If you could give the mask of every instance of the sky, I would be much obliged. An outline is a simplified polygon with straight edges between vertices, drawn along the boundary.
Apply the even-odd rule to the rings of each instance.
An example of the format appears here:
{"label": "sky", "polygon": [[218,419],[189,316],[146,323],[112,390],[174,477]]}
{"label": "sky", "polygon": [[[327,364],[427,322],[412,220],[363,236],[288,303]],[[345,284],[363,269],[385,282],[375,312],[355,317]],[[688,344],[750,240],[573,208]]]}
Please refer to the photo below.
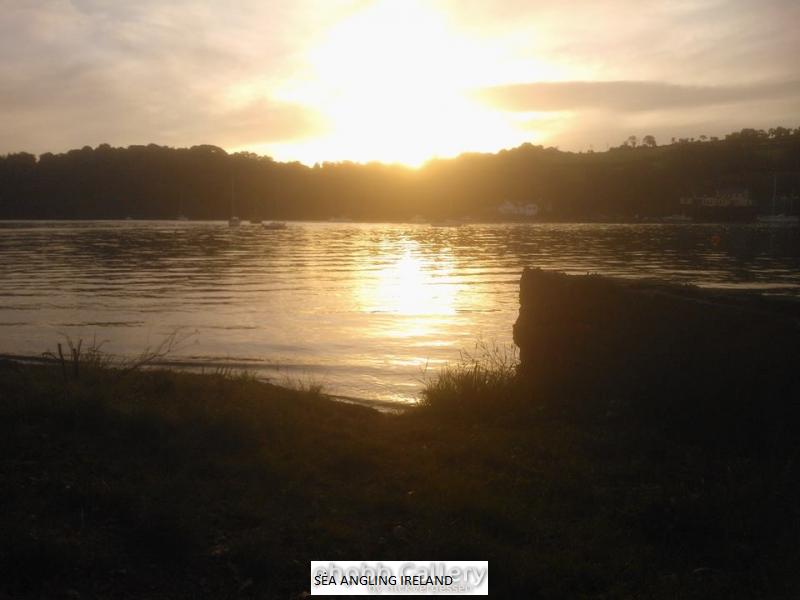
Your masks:
{"label": "sky", "polygon": [[27,151],[36,154],[105,143],[115,146],[153,143],[181,147],[210,143],[232,151],[251,151],[285,161],[317,162],[342,160],[395,162],[417,166],[434,157],[450,157],[465,152],[493,152],[527,142],[577,151],[617,146],[629,136],[654,135],[661,144],[673,138],[720,135],[746,127],[800,126],[800,3],[795,0],[550,1],[494,0],[135,0],[0,0],[0,153]]}

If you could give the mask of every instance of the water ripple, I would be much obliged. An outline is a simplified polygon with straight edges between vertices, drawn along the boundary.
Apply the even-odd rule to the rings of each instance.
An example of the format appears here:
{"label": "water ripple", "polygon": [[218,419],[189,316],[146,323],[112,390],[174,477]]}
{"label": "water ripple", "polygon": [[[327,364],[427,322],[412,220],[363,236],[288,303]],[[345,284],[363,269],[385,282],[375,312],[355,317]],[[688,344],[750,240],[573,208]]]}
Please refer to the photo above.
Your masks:
{"label": "water ripple", "polygon": [[518,279],[524,266],[537,266],[574,273],[603,273],[626,277],[657,277],[709,287],[762,290],[767,293],[800,296],[800,228],[751,225],[620,225],[590,224],[480,225],[440,229],[421,225],[302,223],[277,232],[250,225],[233,231],[223,223],[133,222],[0,222],[0,353],[35,355],[55,346],[65,332],[74,337],[109,339],[104,349],[133,356],[177,329],[193,332],[173,356],[174,365],[237,366],[275,377],[277,372],[322,383],[334,394],[407,402],[417,393],[421,373],[458,357],[459,349],[471,347],[478,338],[504,344],[511,342],[511,327],[518,309]]}

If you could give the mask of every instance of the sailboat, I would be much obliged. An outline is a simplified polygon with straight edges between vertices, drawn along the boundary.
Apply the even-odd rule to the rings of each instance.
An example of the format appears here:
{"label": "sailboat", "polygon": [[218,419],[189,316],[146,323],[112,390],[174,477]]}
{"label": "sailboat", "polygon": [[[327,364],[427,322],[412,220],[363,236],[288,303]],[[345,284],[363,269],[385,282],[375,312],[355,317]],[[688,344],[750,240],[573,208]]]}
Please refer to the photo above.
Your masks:
{"label": "sailboat", "polygon": [[177,219],[179,221],[187,221],[189,220],[187,216],[183,213],[183,192],[182,189],[179,195],[179,209]]}
{"label": "sailboat", "polygon": [[[288,228],[287,223],[280,221],[272,221],[268,222],[264,222],[262,227],[266,230],[283,230]],[[273,202],[273,212],[277,212],[276,208]]]}
{"label": "sailboat", "polygon": [[230,227],[239,227],[241,223],[239,217],[235,215],[235,209],[234,211],[235,201],[235,181],[232,177],[231,182],[230,211],[230,217],[228,223]]}
{"label": "sailboat", "polygon": [[776,213],[777,185],[777,175],[774,175],[773,180],[772,209],[771,214],[758,216],[758,221],[763,223],[776,224],[795,224],[800,222],[800,218],[796,215],[788,215],[783,213],[779,214]]}
{"label": "sailboat", "polygon": [[280,230],[287,229],[288,225],[284,222],[278,221],[270,221],[272,222],[263,223],[263,228],[269,230]]}

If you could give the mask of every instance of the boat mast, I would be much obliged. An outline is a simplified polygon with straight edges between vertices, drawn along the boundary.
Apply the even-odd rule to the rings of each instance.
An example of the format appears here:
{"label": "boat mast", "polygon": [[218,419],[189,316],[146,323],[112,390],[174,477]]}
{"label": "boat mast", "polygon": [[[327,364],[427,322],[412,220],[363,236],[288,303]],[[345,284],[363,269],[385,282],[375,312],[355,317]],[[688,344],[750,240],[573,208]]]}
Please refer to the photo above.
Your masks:
{"label": "boat mast", "polygon": [[775,215],[776,213],[776,202],[777,180],[777,175],[778,174],[774,173],[773,178],[773,184],[772,207],[772,214]]}
{"label": "boat mast", "polygon": [[231,178],[230,208],[230,217],[235,217],[235,180],[233,176]]}

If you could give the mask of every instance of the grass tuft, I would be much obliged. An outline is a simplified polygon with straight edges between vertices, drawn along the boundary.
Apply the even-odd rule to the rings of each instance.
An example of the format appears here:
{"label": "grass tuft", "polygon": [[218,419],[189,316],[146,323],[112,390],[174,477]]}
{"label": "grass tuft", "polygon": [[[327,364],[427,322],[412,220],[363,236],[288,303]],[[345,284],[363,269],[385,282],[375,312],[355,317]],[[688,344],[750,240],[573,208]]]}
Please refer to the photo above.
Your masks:
{"label": "grass tuft", "polygon": [[506,410],[520,397],[517,374],[518,359],[515,346],[501,346],[478,341],[471,352],[461,351],[458,362],[446,365],[436,376],[423,379],[424,384],[419,405],[423,409],[429,412],[448,414],[454,418],[485,417],[501,409]]}

